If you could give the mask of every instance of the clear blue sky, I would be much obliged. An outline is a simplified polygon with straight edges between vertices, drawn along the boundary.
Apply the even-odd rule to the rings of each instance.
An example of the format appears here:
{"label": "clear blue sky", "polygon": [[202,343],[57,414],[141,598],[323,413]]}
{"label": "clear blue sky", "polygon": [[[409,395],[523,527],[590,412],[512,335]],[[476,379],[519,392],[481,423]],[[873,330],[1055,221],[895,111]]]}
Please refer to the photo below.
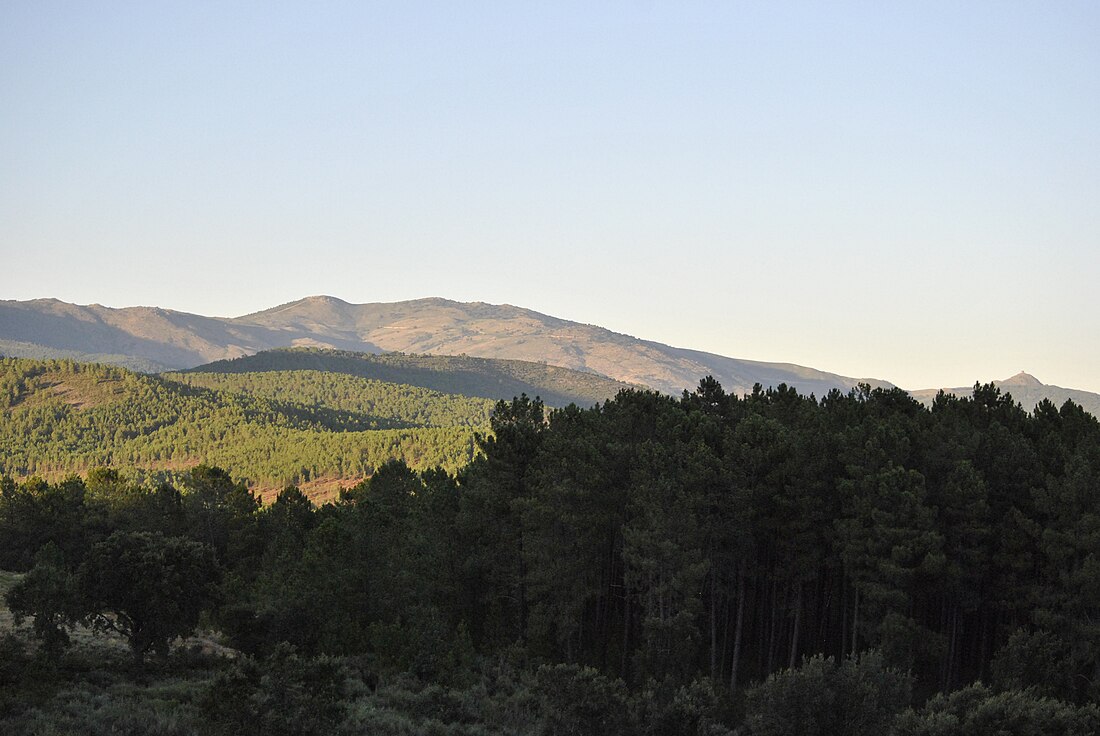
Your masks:
{"label": "clear blue sky", "polygon": [[229,317],[320,292],[358,303],[433,296],[514,304],[668,343],[750,359],[790,361],[850,375],[885,378],[908,388],[971,384],[1027,370],[1048,383],[1100,391],[1100,4],[1060,2],[665,3],[456,2],[73,2],[7,0],[0,10],[0,299],[45,297],[116,306],[147,304]]}

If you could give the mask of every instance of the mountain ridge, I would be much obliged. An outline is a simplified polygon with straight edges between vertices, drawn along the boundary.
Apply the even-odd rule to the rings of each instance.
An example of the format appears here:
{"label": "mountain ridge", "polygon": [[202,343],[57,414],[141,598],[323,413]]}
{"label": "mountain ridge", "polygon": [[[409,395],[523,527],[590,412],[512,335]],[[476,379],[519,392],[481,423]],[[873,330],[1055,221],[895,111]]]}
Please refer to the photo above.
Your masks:
{"label": "mountain ridge", "polygon": [[180,369],[282,347],[313,347],[371,353],[396,352],[525,360],[600,374],[625,383],[647,386],[674,395],[694,388],[703,377],[711,374],[731,392],[749,392],[756,382],[768,387],[784,383],[804,393],[822,394],[833,388],[848,390],[863,382],[886,388],[893,385],[884,380],[848,377],[802,366],[740,359],[658,343],[597,326],[559,318],[522,307],[430,297],[407,301],[354,304],[330,295],[314,295],[238,317],[209,317],[153,307],[110,308],[99,305],[75,305],[55,299],[0,302],[0,350],[16,356],[30,344],[41,352],[64,351],[113,356]]}
{"label": "mountain ridge", "polygon": [[[516,305],[458,301],[436,296],[396,302],[352,303],[330,295],[312,295],[237,317],[210,317],[153,306],[114,308],[99,304],[77,305],[49,297],[24,301],[0,300],[0,355],[110,363],[147,373],[189,369],[220,360],[229,360],[276,349],[300,347],[377,354],[393,352],[518,360],[577,370],[673,394],[694,389],[700,379],[711,374],[729,392],[746,393],[757,383],[767,387],[784,383],[804,394],[823,396],[834,388],[845,392],[863,383],[886,388],[894,386],[886,380],[847,377],[792,363],[755,361],[663,344],[594,325],[559,318]],[[1045,384],[1024,371],[994,383],[1029,410],[1044,398],[1060,405],[1071,399],[1093,414],[1100,414],[1100,394]],[[909,391],[915,398],[929,404],[941,388]],[[970,395],[972,386],[942,389],[957,395]]]}

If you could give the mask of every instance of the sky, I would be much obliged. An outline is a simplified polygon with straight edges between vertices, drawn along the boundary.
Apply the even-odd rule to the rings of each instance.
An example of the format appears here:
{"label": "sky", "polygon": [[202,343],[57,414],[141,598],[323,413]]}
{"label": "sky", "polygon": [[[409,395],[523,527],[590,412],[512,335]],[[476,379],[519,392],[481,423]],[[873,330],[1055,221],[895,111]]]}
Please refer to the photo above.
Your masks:
{"label": "sky", "polygon": [[515,305],[661,342],[753,360],[792,362],[846,375],[886,379],[906,388],[965,386],[1028,371],[1047,384],[1100,391],[1100,3],[1089,2],[539,2],[72,2],[8,0],[0,4],[0,299],[52,298],[117,307],[151,305],[209,315],[236,316],[319,293],[358,303],[434,297]]}

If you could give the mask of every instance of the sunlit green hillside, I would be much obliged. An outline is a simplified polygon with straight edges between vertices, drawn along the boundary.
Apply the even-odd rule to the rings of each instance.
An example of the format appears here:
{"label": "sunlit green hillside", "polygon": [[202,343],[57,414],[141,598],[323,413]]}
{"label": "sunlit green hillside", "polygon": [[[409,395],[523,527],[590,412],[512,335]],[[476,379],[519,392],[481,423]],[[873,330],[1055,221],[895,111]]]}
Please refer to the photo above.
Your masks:
{"label": "sunlit green hillside", "polygon": [[0,470],[18,477],[36,475],[54,477],[103,465],[147,471],[175,471],[204,461],[232,467],[262,490],[292,483],[355,482],[389,459],[400,458],[419,469],[439,465],[454,470],[470,460],[475,429],[485,426],[491,402],[345,376],[327,376],[313,372],[260,375],[251,386],[247,377],[194,376],[194,385],[163,377],[138,374],[118,367],[53,360],[44,361],[0,358]]}
{"label": "sunlit green hillside", "polygon": [[490,413],[494,404],[493,400],[444,393],[419,387],[318,370],[282,370],[266,372],[232,373],[162,373],[163,378],[189,386],[255,397],[301,408],[317,407],[347,415],[366,418],[378,424],[376,428],[472,426],[481,427],[488,426]]}

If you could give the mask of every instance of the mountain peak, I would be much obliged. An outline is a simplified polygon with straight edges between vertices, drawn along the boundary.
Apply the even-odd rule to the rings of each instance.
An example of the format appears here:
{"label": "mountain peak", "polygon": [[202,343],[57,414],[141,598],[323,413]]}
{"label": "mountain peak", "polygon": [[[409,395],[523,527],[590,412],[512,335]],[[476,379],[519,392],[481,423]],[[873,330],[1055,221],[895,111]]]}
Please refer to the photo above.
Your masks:
{"label": "mountain peak", "polygon": [[312,295],[301,299],[299,303],[310,303],[331,304],[348,305],[349,303],[339,298],[328,295]]}
{"label": "mountain peak", "polygon": [[1023,371],[1015,375],[1000,382],[1001,385],[1036,387],[1041,387],[1044,385],[1034,376]]}

